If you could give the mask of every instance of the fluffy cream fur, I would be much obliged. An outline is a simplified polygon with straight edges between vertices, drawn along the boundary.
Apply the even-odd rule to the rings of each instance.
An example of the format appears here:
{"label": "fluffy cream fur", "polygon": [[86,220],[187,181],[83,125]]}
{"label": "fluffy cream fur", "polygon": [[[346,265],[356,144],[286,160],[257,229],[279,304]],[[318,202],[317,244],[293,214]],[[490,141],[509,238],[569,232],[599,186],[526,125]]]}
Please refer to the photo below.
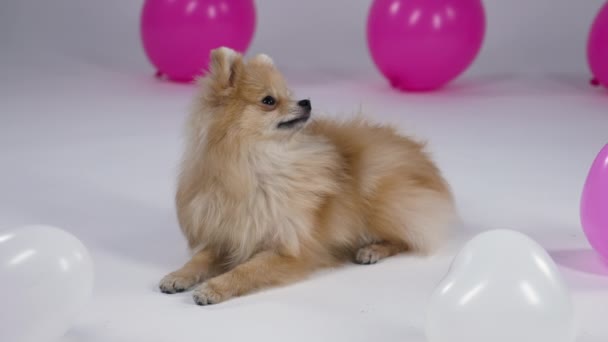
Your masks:
{"label": "fluffy cream fur", "polygon": [[241,55],[227,48],[213,50],[210,71],[200,82],[200,92],[188,124],[187,145],[183,160],[176,199],[179,223],[193,253],[192,259],[181,268],[161,279],[160,288],[165,293],[181,292],[200,284],[192,294],[199,305],[211,304],[267,287],[296,281],[318,268],[338,265],[349,260],[364,264],[374,263],[385,257],[407,251],[429,253],[434,249],[455,215],[451,192],[440,172],[425,152],[423,145],[399,134],[391,127],[371,124],[360,118],[343,122],[309,118],[310,110],[306,102],[293,100],[287,84],[268,56],[259,55],[246,62]]}

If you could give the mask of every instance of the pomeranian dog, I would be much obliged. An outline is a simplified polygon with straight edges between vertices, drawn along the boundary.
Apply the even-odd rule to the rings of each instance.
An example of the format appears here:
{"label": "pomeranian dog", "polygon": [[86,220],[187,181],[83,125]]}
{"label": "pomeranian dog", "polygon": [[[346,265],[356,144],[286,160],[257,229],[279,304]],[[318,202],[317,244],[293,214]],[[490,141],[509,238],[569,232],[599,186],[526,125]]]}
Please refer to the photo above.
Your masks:
{"label": "pomeranian dog", "polygon": [[319,268],[336,266],[350,260],[360,264],[373,264],[384,258],[406,251],[425,254],[432,252],[455,216],[455,209],[450,188],[433,162],[424,150],[424,145],[400,135],[392,128],[368,123],[361,118],[343,122],[319,119],[311,120],[311,103],[308,99],[294,100],[284,78],[267,55],[258,55],[247,61],[239,53],[227,48],[212,50],[209,72],[200,80],[200,91],[187,125],[187,145],[181,167],[176,198],[178,220],[193,255],[184,266],[163,278],[159,286],[163,293],[181,292],[194,287],[193,298],[198,305],[214,304],[261,289],[297,281]]}

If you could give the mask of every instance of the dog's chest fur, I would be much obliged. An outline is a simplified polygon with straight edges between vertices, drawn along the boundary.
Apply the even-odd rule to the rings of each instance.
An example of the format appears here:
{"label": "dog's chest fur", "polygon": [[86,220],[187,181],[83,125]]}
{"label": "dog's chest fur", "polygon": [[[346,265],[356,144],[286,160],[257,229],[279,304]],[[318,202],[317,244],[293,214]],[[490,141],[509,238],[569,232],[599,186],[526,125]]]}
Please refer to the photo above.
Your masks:
{"label": "dog's chest fur", "polygon": [[[247,259],[258,250],[269,248],[280,248],[292,253],[297,253],[302,239],[306,239],[311,232],[318,209],[327,196],[337,191],[340,165],[337,153],[331,145],[320,138],[303,135],[296,140],[282,145],[275,143],[259,143],[249,149],[244,159],[234,164],[223,166],[237,168],[234,172],[226,173],[227,177],[236,177],[241,179],[233,179],[242,187],[239,198],[231,197],[222,186],[217,185],[209,189],[204,189],[192,202],[193,214],[198,216],[202,224],[198,235],[202,244],[214,246],[226,253],[232,262],[238,263]],[[226,178],[223,182],[231,182],[231,178]]]}

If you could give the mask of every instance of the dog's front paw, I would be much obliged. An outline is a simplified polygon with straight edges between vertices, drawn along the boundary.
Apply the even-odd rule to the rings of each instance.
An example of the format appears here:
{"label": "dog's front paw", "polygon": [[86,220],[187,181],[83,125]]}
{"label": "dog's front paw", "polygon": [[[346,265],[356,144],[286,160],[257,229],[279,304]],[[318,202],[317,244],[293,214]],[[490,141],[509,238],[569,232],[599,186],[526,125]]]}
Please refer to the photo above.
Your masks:
{"label": "dog's front paw", "polygon": [[176,293],[183,292],[191,288],[198,283],[198,277],[194,274],[189,274],[182,272],[177,271],[167,275],[160,281],[159,286],[160,290],[164,293],[171,294]]}
{"label": "dog's front paw", "polygon": [[193,293],[193,298],[196,304],[202,306],[207,305],[216,304],[225,300],[227,296],[223,295],[207,282],[205,282],[196,288]]}
{"label": "dog's front paw", "polygon": [[377,263],[383,256],[381,252],[377,249],[375,245],[370,245],[359,249],[356,255],[355,261],[359,264],[365,264],[365,265]]}

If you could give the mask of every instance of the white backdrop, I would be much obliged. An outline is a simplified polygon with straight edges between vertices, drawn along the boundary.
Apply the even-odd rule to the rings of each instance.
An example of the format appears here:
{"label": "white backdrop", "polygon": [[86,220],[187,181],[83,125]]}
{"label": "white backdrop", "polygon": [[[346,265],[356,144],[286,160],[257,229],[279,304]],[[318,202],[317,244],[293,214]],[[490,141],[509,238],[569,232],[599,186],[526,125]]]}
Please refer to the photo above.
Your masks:
{"label": "white backdrop", "polygon": [[312,98],[315,115],[324,112],[339,115],[361,108],[376,121],[393,123],[403,131],[429,141],[429,148],[453,188],[464,223],[444,250],[429,259],[406,256],[392,258],[370,267],[352,267],[318,274],[308,281],[205,308],[195,306],[188,292],[167,297],[157,290],[159,278],[186,261],[186,247],[176,222],[173,202],[176,167],[181,151],[182,128],[194,87],[157,81],[141,47],[138,26],[142,0],[0,0],[0,230],[32,223],[54,224],[75,234],[89,247],[96,267],[94,297],[62,342],[159,342],[242,341],[423,342],[424,313],[431,290],[443,276],[460,244],[476,232],[503,227],[525,232],[544,246],[559,266],[572,292],[581,327],[578,342],[603,342],[608,340],[608,267],[597,260],[580,228],[578,208],[581,190],[591,161],[608,139],[608,98],[606,90],[590,88],[585,55],[587,32],[602,0],[487,0],[488,31],[481,54],[470,70],[449,87],[435,93],[409,94],[392,91],[373,66],[366,48],[365,25],[369,0],[259,0],[258,27],[250,52],[268,52],[288,74],[288,81],[298,96]]}

